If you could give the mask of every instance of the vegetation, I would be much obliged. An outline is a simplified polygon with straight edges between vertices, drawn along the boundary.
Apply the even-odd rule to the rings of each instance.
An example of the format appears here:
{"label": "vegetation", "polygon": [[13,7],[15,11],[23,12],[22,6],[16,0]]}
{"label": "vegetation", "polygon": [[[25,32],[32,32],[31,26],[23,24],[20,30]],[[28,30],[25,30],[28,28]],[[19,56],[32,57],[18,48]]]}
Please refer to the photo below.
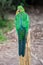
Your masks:
{"label": "vegetation", "polygon": [[4,34],[9,31],[13,29],[14,25],[13,26],[13,21],[12,20],[8,20],[7,14],[10,10],[14,10],[16,8],[12,5],[10,4],[12,4],[12,0],[0,0],[0,42],[3,41],[5,41],[7,39],[5,35]]}
{"label": "vegetation", "polygon": [[9,10],[15,10],[15,6],[12,4],[12,0],[0,0],[0,15],[4,21],[5,17],[3,17],[7,15],[5,14],[7,14]]}
{"label": "vegetation", "polygon": [[5,41],[7,39],[3,34],[2,30],[0,30],[0,42]]}
{"label": "vegetation", "polygon": [[8,21],[4,20],[1,20],[0,23],[0,42],[7,40],[6,36],[4,34],[9,31],[13,29],[14,27],[14,25],[13,20],[6,20]]}

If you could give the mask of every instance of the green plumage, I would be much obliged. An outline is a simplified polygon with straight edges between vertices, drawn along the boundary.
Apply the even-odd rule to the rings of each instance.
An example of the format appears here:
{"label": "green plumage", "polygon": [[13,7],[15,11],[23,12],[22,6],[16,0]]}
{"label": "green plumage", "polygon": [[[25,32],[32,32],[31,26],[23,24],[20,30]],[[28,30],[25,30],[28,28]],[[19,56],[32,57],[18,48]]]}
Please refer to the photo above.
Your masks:
{"label": "green plumage", "polygon": [[[27,33],[30,26],[30,19],[28,15],[26,14],[28,13],[22,12],[21,12],[15,16],[15,20],[14,21],[16,28],[17,32],[20,27],[20,25],[21,21],[20,23],[21,16],[22,14],[22,26],[25,27]],[[21,15],[20,16],[20,14],[21,14]]]}
{"label": "green plumage", "polygon": [[26,14],[24,10],[21,6],[17,8],[21,11],[16,15],[15,16],[14,23],[17,31],[18,37],[19,49],[19,57],[20,55],[24,56],[25,54],[25,49],[26,39],[28,31],[28,30],[30,27],[30,19],[27,13]]}

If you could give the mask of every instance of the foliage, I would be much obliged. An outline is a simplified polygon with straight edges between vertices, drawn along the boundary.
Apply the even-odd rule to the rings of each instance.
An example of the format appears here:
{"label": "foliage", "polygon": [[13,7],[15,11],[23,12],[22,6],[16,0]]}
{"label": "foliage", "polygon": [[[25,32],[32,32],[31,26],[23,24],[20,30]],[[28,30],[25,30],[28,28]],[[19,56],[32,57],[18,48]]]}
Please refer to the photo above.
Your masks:
{"label": "foliage", "polygon": [[4,20],[0,19],[0,28],[3,28],[1,29],[6,28],[9,30],[12,30],[14,26],[13,23],[14,25],[13,20]]}
{"label": "foliage", "polygon": [[0,20],[0,28],[5,27],[6,27],[7,22],[5,21],[7,20]]}
{"label": "foliage", "polygon": [[0,31],[0,42],[5,41],[7,39],[6,36],[5,37],[1,29]]}
{"label": "foliage", "polygon": [[14,10],[15,8],[15,6],[14,5],[10,5],[12,4],[12,0],[0,0],[0,14],[3,20],[5,17],[4,16],[6,15],[9,10]]}
{"label": "foliage", "polygon": [[[4,20],[5,24],[4,25],[0,26],[0,42],[2,42],[6,40],[7,40],[7,38],[4,34],[13,29],[14,28],[14,24],[13,20],[7,20],[7,22],[5,21]],[[3,24],[3,22],[1,23]]]}
{"label": "foliage", "polygon": [[7,27],[8,25],[8,29],[11,30],[14,28],[14,24],[13,21],[9,21]]}

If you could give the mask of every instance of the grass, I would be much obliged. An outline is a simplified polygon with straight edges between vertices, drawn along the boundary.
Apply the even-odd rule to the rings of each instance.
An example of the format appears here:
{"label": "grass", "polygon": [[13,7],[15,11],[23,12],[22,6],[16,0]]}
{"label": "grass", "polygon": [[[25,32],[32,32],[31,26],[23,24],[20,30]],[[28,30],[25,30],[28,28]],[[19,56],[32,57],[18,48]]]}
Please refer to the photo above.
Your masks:
{"label": "grass", "polygon": [[10,31],[14,28],[14,24],[13,20],[5,20],[5,21],[0,19],[0,42],[6,41],[7,39],[7,38],[4,34],[8,32],[9,31]]}
{"label": "grass", "polygon": [[6,35],[5,37],[3,33],[1,29],[0,31],[0,42],[7,40]]}
{"label": "grass", "polygon": [[5,33],[12,30],[14,28],[14,24],[13,20],[8,20],[6,23],[5,27],[4,28],[2,27],[3,32]]}

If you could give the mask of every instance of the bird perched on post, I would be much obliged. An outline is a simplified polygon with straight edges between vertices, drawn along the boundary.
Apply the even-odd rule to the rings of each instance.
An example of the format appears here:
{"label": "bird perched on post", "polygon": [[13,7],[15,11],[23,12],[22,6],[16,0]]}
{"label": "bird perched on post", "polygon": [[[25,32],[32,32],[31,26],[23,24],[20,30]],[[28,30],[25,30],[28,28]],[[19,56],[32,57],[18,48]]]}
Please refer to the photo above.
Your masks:
{"label": "bird perched on post", "polygon": [[25,48],[27,36],[30,25],[30,19],[28,15],[25,11],[23,7],[21,5],[17,7],[16,16],[15,14],[14,22],[17,32],[18,36],[18,40],[19,50],[19,56],[21,56],[21,54],[23,58],[25,55]]}

